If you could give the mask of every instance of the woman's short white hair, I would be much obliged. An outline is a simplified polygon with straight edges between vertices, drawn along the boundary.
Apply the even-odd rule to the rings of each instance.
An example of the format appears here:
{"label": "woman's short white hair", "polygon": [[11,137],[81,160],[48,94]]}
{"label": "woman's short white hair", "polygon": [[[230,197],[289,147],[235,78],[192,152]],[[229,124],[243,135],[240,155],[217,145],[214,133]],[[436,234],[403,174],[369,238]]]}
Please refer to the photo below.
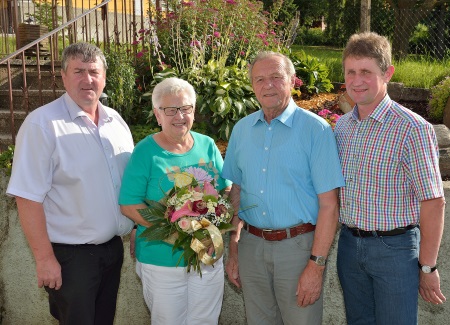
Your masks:
{"label": "woman's short white hair", "polygon": [[194,89],[192,85],[188,82],[182,79],[173,77],[165,79],[156,85],[152,93],[152,100],[153,108],[160,108],[160,104],[162,100],[165,96],[177,95],[183,92],[187,94],[192,104],[195,108],[196,98],[196,94]]}

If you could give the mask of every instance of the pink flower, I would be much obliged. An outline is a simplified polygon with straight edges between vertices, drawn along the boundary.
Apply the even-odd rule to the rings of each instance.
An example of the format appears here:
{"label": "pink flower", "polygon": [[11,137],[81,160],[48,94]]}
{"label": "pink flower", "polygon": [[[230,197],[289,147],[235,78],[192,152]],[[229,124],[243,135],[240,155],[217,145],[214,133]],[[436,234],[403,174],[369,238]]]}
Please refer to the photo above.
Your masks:
{"label": "pink flower", "polygon": [[196,47],[200,48],[201,47],[201,43],[199,41],[195,40],[193,41],[191,41],[190,46],[192,47]]}
{"label": "pink flower", "polygon": [[300,78],[296,77],[295,78],[295,83],[294,87],[296,88],[300,88],[303,84],[303,82]]}
{"label": "pink flower", "polygon": [[226,0],[227,5],[228,4],[232,4],[231,5],[237,4],[237,2],[233,0]]}
{"label": "pink flower", "polygon": [[332,112],[326,109],[322,109],[319,113],[318,111],[318,115],[322,117],[326,117],[328,114],[332,114],[330,113]]}
{"label": "pink flower", "polygon": [[241,51],[240,54],[241,56],[245,56],[246,52],[245,54],[245,51]]}
{"label": "pink flower", "polygon": [[194,6],[194,2],[183,2],[181,3],[183,7],[184,6],[190,7]]}
{"label": "pink flower", "polygon": [[205,195],[212,195],[216,197],[218,197],[218,193],[214,186],[207,182],[206,183],[205,181],[203,190]]}
{"label": "pink flower", "polygon": [[178,225],[182,230],[186,232],[186,231],[190,229],[190,221],[188,219],[184,218],[178,221]]}
{"label": "pink flower", "polygon": [[219,38],[220,36],[220,32],[215,31],[214,34],[213,32],[214,37]]}
{"label": "pink flower", "polygon": [[330,116],[330,120],[334,121],[332,122],[337,122],[341,116],[335,113]]}
{"label": "pink flower", "polygon": [[177,221],[179,219],[184,216],[198,216],[201,214],[200,213],[192,211],[192,205],[191,201],[188,200],[180,209],[175,211],[172,215],[170,221],[173,222]]}
{"label": "pink flower", "polygon": [[142,51],[140,53],[139,51],[136,55],[137,58],[141,58],[144,54]]}

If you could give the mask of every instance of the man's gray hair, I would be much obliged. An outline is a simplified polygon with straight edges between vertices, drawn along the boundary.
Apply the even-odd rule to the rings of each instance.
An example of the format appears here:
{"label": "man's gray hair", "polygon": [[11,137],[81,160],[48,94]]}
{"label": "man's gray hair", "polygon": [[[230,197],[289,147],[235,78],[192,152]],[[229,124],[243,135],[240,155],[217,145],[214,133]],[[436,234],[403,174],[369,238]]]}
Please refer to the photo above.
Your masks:
{"label": "man's gray hair", "polygon": [[176,96],[183,92],[187,94],[192,104],[195,108],[196,98],[196,94],[194,89],[192,85],[188,82],[182,79],[171,77],[172,78],[167,78],[162,81],[156,85],[152,93],[152,103],[154,109],[160,108],[160,104],[162,100],[165,96],[170,96],[174,95]]}
{"label": "man's gray hair", "polygon": [[280,53],[271,51],[260,51],[253,60],[249,67],[248,74],[248,76],[250,80],[251,83],[252,81],[252,70],[255,63],[264,59],[274,57],[278,57],[282,58],[282,60],[286,69],[286,73],[288,77],[291,77],[296,74],[295,68],[291,60],[286,56]]}
{"label": "man's gray hair", "polygon": [[98,57],[103,64],[105,72],[107,68],[107,65],[105,57],[102,51],[96,46],[90,43],[78,42],[79,43],[74,43],[65,48],[62,53],[62,58],[61,65],[63,71],[67,71],[68,64],[70,59],[81,59],[81,61],[86,63],[89,62],[96,62]]}

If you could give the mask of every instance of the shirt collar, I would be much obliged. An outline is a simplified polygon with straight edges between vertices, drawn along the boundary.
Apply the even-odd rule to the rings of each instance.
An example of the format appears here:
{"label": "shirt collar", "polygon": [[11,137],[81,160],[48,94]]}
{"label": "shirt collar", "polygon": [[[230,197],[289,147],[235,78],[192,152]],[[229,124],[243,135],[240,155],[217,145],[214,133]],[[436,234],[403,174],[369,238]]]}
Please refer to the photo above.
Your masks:
{"label": "shirt collar", "polygon": [[[73,100],[66,92],[63,96],[63,98],[66,104],[71,119],[74,120],[79,117],[87,117],[87,115]],[[112,121],[113,117],[104,109],[103,105],[99,102],[98,104],[99,114],[99,120],[101,120],[105,123]]]}
{"label": "shirt collar", "polygon": [[[373,119],[378,122],[383,123],[387,113],[389,112],[392,102],[392,101],[387,93],[384,98],[382,100],[371,113],[368,117],[369,118]],[[358,120],[359,118],[358,106],[356,104],[351,115],[354,120]]]}
{"label": "shirt collar", "polygon": [[[292,127],[293,120],[293,116],[298,107],[295,103],[293,99],[291,98],[288,105],[284,111],[278,116],[273,120],[278,120],[282,123],[289,127]],[[256,115],[255,113],[255,117],[252,125],[254,126],[259,121],[266,123],[266,121],[264,117],[264,113],[262,109],[260,109]]]}

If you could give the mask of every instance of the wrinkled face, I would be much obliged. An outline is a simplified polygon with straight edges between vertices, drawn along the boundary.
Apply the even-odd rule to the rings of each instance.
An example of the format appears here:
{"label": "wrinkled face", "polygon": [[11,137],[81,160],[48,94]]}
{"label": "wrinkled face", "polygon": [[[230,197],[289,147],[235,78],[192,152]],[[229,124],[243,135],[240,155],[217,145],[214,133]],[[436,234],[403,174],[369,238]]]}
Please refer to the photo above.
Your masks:
{"label": "wrinkled face", "polygon": [[102,62],[98,57],[96,62],[82,62],[80,58],[69,59],[66,71],[62,71],[62,77],[65,89],[70,97],[84,110],[88,110],[98,105],[98,101],[104,89],[106,80],[106,72]]}
{"label": "wrinkled face", "polygon": [[356,104],[358,104],[358,108],[373,110],[379,104],[386,94],[387,88],[387,84],[393,75],[394,67],[390,66],[385,73],[383,72],[378,65],[376,60],[372,58],[358,58],[349,56],[344,60],[344,69],[346,89],[349,95]]}
{"label": "wrinkled face", "polygon": [[[155,107],[154,112],[158,122],[161,126],[162,132],[163,132],[172,137],[177,138],[181,137],[185,135],[191,130],[193,123],[194,119],[195,105],[189,97],[185,92],[181,92],[175,96],[176,95],[168,95],[163,97],[160,103],[160,107]],[[167,116],[161,108],[174,107],[181,107],[187,105],[193,105],[194,109],[191,113],[187,114],[183,114],[179,109],[174,116]]]}
{"label": "wrinkled face", "polygon": [[264,112],[272,110],[284,110],[287,106],[291,97],[291,90],[293,87],[295,80],[295,76],[288,77],[282,58],[274,56],[275,57],[269,57],[256,62],[252,69],[252,86],[256,96]]}

